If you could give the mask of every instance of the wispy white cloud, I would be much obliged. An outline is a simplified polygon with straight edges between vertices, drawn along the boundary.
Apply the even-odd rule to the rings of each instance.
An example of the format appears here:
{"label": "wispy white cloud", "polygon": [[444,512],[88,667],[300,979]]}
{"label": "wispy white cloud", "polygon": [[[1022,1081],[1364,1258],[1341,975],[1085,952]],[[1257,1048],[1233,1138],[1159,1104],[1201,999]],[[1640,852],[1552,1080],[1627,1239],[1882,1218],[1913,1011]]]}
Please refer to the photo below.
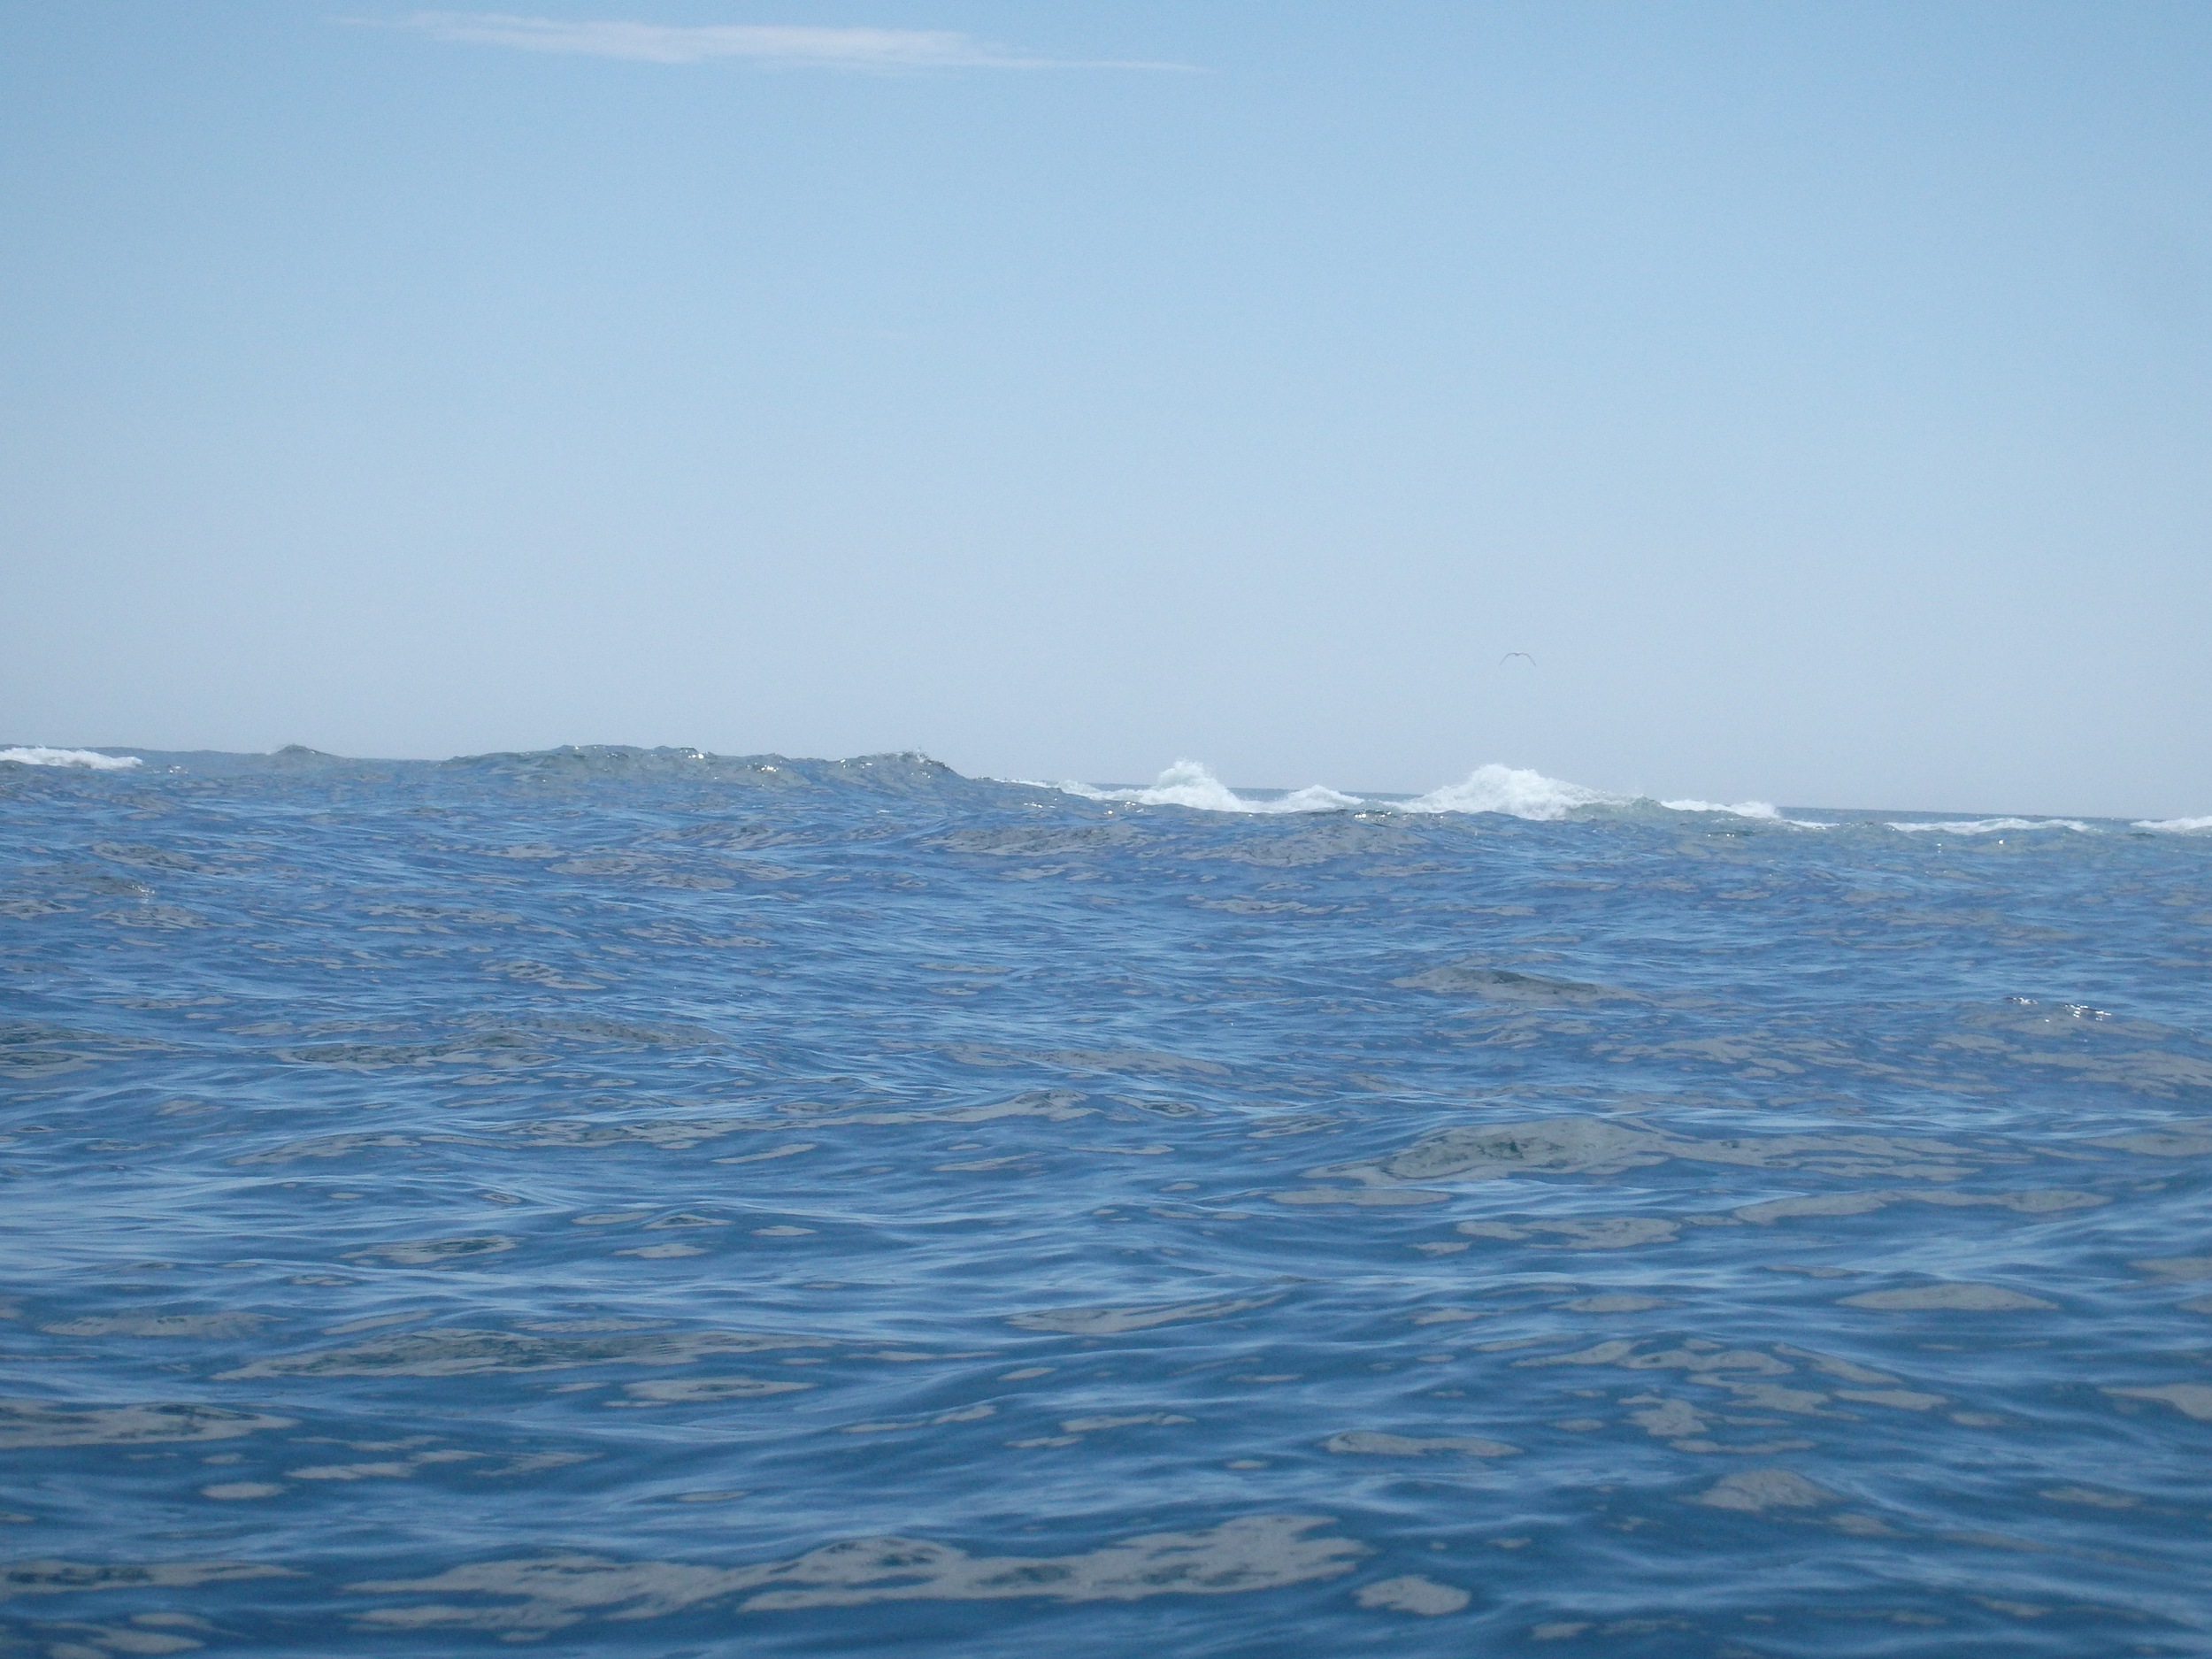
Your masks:
{"label": "wispy white cloud", "polygon": [[420,12],[399,20],[399,26],[444,42],[496,46],[531,51],[675,64],[731,58],[789,67],[887,71],[970,68],[1018,69],[1105,68],[1179,70],[1188,66],[1169,63],[1053,59],[993,44],[952,31],[780,25],[676,26],[624,20],[565,20],[499,13]]}

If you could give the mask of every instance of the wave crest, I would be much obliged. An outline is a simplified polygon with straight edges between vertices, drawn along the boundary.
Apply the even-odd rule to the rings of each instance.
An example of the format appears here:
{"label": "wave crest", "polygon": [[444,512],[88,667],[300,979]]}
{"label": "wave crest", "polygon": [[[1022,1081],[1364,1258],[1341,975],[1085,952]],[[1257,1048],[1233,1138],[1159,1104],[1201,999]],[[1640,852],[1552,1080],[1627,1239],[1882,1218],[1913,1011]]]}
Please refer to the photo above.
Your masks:
{"label": "wave crest", "polygon": [[1582,807],[1629,805],[1633,798],[1612,795],[1550,777],[1531,769],[1517,769],[1494,763],[1479,767],[1462,783],[1445,786],[1400,804],[1402,810],[1426,813],[1497,813],[1539,821],[1556,820]]}
{"label": "wave crest", "polygon": [[92,749],[53,748],[39,744],[0,749],[0,762],[12,762],[27,765],[77,768],[97,771],[121,771],[137,768],[142,764],[137,757],[106,755]]}
{"label": "wave crest", "polygon": [[1241,795],[1223,783],[1202,763],[1179,758],[1148,786],[1106,787],[1070,780],[1048,786],[1085,799],[1227,813],[1286,814],[1361,809],[1423,814],[1498,814],[1534,821],[1554,821],[1588,809],[1663,808],[1673,811],[1725,814],[1809,827],[1824,827],[1784,818],[1773,805],[1759,802],[1724,804],[1694,800],[1661,802],[1602,791],[1525,769],[1493,763],[1479,767],[1466,779],[1414,797],[1359,797],[1318,784],[1280,794]]}
{"label": "wave crest", "polygon": [[1889,822],[1887,828],[1908,833],[1939,832],[1971,835],[2035,830],[2061,829],[2084,833],[2093,833],[2092,825],[2076,819],[2002,817],[1978,819]]}
{"label": "wave crest", "polygon": [[1151,787],[1102,788],[1071,780],[1052,787],[1083,798],[1149,805],[1171,805],[1202,810],[1235,813],[1288,813],[1346,810],[1369,804],[1361,799],[1316,784],[1277,797],[1243,797],[1219,781],[1202,763],[1181,758],[1163,772]]}

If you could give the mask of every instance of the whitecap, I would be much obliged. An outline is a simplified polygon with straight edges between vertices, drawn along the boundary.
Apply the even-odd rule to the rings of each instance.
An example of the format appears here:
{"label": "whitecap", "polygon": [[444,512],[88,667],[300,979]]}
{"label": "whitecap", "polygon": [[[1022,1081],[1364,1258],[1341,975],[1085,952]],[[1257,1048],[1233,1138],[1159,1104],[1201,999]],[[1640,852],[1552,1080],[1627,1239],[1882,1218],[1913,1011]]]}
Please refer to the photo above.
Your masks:
{"label": "whitecap", "polygon": [[1361,797],[1318,783],[1280,794],[1242,795],[1225,785],[1202,763],[1183,758],[1164,770],[1150,787],[1102,787],[1071,780],[1046,786],[1088,800],[1244,814],[1295,814],[1363,809],[1428,815],[1493,813],[1533,821],[1554,821],[1586,809],[1656,806],[1673,811],[1722,814],[1809,828],[1832,827],[1828,824],[1785,818],[1775,805],[1759,800],[1724,804],[1694,799],[1662,802],[1605,791],[1548,776],[1538,771],[1492,763],[1478,767],[1466,779],[1410,798]]}
{"label": "whitecap", "polygon": [[96,771],[120,771],[138,768],[143,763],[136,757],[106,755],[92,749],[55,748],[40,745],[0,748],[0,762],[12,762],[27,765],[75,768]]}
{"label": "whitecap", "polygon": [[2066,818],[2035,819],[2015,817],[2003,817],[1980,819],[1890,822],[1886,827],[1906,833],[1947,832],[1962,834],[1978,834],[2050,829],[2061,829],[2080,833],[2092,833],[2092,826],[2080,820]]}
{"label": "whitecap", "polygon": [[1539,821],[1555,820],[1585,807],[1630,804],[1632,797],[1613,795],[1548,776],[1532,769],[1514,768],[1494,763],[1479,767],[1462,783],[1445,786],[1400,804],[1401,810],[1415,812],[1496,813]]}
{"label": "whitecap", "polygon": [[1663,808],[1675,811],[1724,815],[1788,825],[1797,828],[1823,829],[1836,827],[1832,821],[1793,818],[1785,815],[1774,803],[1756,800],[1729,803],[1686,799],[1658,802]]}
{"label": "whitecap", "polygon": [[2212,831],[2212,815],[2159,820],[2139,820],[2133,823],[2131,827],[2147,831],[2183,833]]}
{"label": "whitecap", "polygon": [[1686,799],[1661,802],[1656,803],[1670,810],[1737,817],[1784,825],[1803,829],[1827,829],[1836,827],[1832,821],[1794,818],[1786,816],[1773,803],[1756,800],[1729,803]]}
{"label": "whitecap", "polygon": [[1217,812],[1271,814],[1339,810],[1366,804],[1360,799],[1317,784],[1273,798],[1243,797],[1219,781],[1202,763],[1182,758],[1164,771],[1149,787],[1104,788],[1070,780],[1052,787],[1087,799],[1148,805],[1171,805]]}
{"label": "whitecap", "polygon": [[1832,827],[1825,823],[1786,818],[1773,803],[1756,800],[1729,803],[1694,799],[1664,800],[1608,792],[1548,776],[1537,771],[1491,764],[1479,767],[1466,780],[1398,804],[1401,810],[1419,812],[1493,812],[1538,821],[1556,820],[1581,809],[1657,806],[1671,811],[1734,816],[1804,827]]}

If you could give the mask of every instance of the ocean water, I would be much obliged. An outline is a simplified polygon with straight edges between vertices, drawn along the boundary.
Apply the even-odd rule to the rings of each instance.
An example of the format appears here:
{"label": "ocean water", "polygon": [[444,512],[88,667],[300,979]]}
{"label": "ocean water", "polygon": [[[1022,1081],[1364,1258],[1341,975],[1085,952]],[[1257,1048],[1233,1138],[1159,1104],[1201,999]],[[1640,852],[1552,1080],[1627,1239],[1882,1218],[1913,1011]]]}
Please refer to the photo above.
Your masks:
{"label": "ocean water", "polygon": [[971,780],[912,755],[835,763],[598,749],[412,764],[20,749],[0,754],[1,1651],[70,1659],[165,1653],[1079,1655],[2096,1655],[2212,1652],[2212,823],[1965,818],[1625,800],[1502,767],[1413,801],[1234,794],[1194,765],[1129,790]]}

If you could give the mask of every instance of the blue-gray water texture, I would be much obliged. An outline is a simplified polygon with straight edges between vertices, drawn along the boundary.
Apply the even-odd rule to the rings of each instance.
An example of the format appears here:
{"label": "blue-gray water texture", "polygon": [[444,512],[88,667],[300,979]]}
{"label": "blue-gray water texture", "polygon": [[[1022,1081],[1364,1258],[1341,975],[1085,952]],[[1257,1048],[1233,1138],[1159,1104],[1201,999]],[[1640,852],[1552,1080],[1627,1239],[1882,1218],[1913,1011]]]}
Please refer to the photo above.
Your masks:
{"label": "blue-gray water texture", "polygon": [[582,749],[437,764],[155,755],[135,772],[0,764],[0,1221],[5,1222],[0,1651],[69,1659],[171,1653],[1074,1655],[2098,1655],[2212,1652],[2212,836],[2104,823],[1891,827],[1892,813],[1781,818],[1610,803],[1529,819],[1494,811],[1210,811],[964,778],[915,756],[832,763]]}

